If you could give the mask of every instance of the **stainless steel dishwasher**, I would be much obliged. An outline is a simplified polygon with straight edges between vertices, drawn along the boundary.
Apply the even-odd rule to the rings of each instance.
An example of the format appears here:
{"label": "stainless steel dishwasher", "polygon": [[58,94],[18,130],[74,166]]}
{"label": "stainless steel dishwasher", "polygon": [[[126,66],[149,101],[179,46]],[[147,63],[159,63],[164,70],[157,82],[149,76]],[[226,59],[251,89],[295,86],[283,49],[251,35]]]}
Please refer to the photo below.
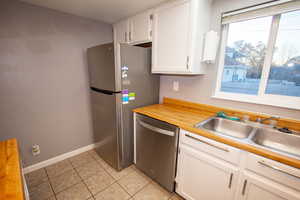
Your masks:
{"label": "stainless steel dishwasher", "polygon": [[142,171],[169,191],[172,192],[174,191],[175,183],[176,167],[177,159],[179,128],[175,126],[165,122],[148,117],[143,115],[137,114],[136,121],[136,167]]}

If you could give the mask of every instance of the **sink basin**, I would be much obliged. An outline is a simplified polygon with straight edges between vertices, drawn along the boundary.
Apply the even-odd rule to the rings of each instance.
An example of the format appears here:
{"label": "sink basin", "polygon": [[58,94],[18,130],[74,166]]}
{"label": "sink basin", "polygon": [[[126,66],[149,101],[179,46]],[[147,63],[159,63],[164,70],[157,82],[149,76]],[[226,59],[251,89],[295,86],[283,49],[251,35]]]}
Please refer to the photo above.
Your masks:
{"label": "sink basin", "polygon": [[276,130],[268,128],[261,128],[257,130],[255,134],[251,140],[256,144],[267,148],[286,153],[296,155],[294,156],[300,157],[300,136],[287,134],[286,133],[282,133]]}
{"label": "sink basin", "polygon": [[206,130],[218,133],[225,135],[230,136],[237,138],[243,139],[248,137],[254,128],[244,123],[221,118],[214,117],[196,125],[197,128],[202,128]]}

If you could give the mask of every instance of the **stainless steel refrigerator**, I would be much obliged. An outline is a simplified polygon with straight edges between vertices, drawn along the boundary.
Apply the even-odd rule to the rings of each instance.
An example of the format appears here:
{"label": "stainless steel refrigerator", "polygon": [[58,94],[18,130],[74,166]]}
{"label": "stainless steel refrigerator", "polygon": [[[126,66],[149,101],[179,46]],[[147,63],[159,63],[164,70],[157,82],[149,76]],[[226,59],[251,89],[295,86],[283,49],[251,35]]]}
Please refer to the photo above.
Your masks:
{"label": "stainless steel refrigerator", "polygon": [[[133,153],[134,149],[133,140],[133,109],[139,107],[147,105],[154,104],[159,102],[159,84],[160,80],[158,75],[151,74],[151,49],[147,48],[132,46],[124,44],[120,44],[120,48],[116,51],[114,49],[113,43],[93,47],[88,49],[87,53],[89,73],[92,111],[94,138],[97,143],[96,151],[104,160],[117,170],[121,170],[133,163]],[[120,52],[120,67],[115,64],[115,51]]]}

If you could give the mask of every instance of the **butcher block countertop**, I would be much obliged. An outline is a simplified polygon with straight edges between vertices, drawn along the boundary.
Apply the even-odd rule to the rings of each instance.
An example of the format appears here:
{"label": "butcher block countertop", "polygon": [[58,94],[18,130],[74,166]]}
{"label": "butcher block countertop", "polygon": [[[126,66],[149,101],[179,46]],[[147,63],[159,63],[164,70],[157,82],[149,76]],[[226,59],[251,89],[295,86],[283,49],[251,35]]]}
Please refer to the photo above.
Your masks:
{"label": "butcher block countertop", "polygon": [[[258,118],[264,118],[269,117],[267,115],[238,110],[222,108],[208,105],[204,104],[200,104],[174,99],[168,98],[164,98],[163,103],[161,104],[157,104],[139,108],[132,110],[136,113],[142,114],[159,120],[164,121],[177,126],[183,129],[191,132],[225,144],[268,158],[300,169],[300,160],[282,155],[277,153],[253,146],[253,145],[243,143],[210,133],[204,130],[199,129],[194,127],[194,125],[208,118],[216,115],[216,112],[223,111],[230,115],[240,117],[242,118],[245,114],[251,117],[249,118],[254,121]],[[282,127],[286,127],[294,130],[299,131],[300,125],[300,121],[295,120],[291,119],[278,119],[278,126]]]}
{"label": "butcher block countertop", "polygon": [[21,171],[20,160],[17,141],[16,139],[12,139],[4,141],[0,141],[0,200],[24,200],[24,195],[22,179]]}

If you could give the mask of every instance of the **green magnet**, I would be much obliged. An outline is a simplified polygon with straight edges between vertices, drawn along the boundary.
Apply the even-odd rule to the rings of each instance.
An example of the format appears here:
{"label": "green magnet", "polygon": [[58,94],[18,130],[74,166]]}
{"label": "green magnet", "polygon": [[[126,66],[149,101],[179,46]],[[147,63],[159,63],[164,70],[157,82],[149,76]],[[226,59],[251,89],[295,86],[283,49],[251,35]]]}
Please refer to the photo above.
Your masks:
{"label": "green magnet", "polygon": [[135,100],[135,98],[136,94],[133,92],[131,92],[128,94],[129,100]]}

